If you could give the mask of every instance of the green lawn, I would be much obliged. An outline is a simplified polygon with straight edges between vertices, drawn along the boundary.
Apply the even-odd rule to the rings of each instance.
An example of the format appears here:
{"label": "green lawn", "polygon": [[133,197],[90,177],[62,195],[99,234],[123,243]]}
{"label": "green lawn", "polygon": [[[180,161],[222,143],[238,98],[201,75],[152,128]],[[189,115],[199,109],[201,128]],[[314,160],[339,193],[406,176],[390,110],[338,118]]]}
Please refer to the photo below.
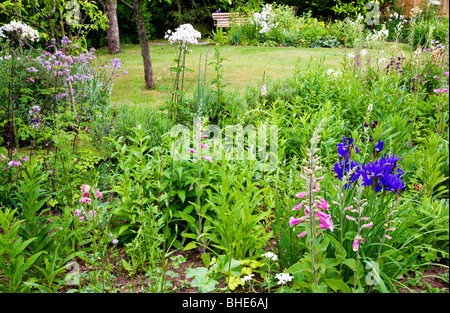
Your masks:
{"label": "green lawn", "polygon": [[[229,84],[226,89],[233,90],[238,89],[243,92],[247,84],[260,81],[265,73],[266,78],[279,78],[291,76],[298,60],[306,61],[310,59],[317,60],[323,58],[325,64],[331,67],[341,67],[343,49],[315,48],[290,48],[239,46],[224,46],[220,48],[221,56],[227,60],[223,62],[224,82]],[[164,90],[164,85],[172,83],[172,76],[169,69],[174,63],[176,56],[175,47],[167,44],[164,40],[151,43],[150,48],[156,87],[152,90],[145,90],[143,78],[143,64],[139,45],[122,45],[122,53],[118,55],[109,55],[106,48],[98,49],[99,59],[103,61],[118,57],[124,63],[122,68],[130,73],[116,79],[112,93],[112,104],[129,103],[136,102],[143,105],[160,106],[168,97],[168,91]],[[200,55],[203,69],[205,62],[205,56],[208,55],[208,63],[214,60],[213,46],[207,45],[192,46],[192,53],[187,56],[186,66],[194,71],[186,75],[186,85],[189,93],[197,83]],[[209,65],[207,71],[207,78],[212,79],[215,74],[213,65]],[[132,97],[136,85],[140,90],[136,95]]]}

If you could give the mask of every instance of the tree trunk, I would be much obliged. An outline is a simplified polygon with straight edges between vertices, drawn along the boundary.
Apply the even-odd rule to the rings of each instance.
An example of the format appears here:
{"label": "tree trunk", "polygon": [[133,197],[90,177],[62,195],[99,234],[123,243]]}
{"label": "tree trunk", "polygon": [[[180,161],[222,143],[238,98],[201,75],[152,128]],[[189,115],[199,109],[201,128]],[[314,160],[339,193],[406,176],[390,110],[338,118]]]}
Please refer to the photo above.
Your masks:
{"label": "tree trunk", "polygon": [[119,31],[117,15],[117,0],[100,0],[99,2],[103,7],[106,15],[108,19],[106,32],[108,41],[108,49],[109,53],[113,54],[117,54],[121,52],[120,42],[119,35]]}
{"label": "tree trunk", "polygon": [[141,49],[141,54],[143,58],[144,67],[144,71],[145,85],[148,90],[154,87],[155,83],[154,83],[152,67],[147,35],[146,33],[145,24],[143,19],[140,0],[133,0],[133,10],[137,27],[138,29],[138,33]]}

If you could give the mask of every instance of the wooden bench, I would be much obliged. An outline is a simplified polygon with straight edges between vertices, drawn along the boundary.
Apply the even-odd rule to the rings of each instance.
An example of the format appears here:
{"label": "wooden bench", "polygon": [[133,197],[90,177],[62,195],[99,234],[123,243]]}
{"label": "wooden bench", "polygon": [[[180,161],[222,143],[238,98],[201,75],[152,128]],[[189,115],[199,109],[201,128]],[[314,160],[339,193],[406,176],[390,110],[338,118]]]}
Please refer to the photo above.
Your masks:
{"label": "wooden bench", "polygon": [[214,22],[214,26],[221,27],[231,27],[232,23],[234,25],[240,25],[245,23],[249,19],[246,17],[242,17],[237,13],[233,13],[226,12],[222,13],[212,13],[212,15]]}

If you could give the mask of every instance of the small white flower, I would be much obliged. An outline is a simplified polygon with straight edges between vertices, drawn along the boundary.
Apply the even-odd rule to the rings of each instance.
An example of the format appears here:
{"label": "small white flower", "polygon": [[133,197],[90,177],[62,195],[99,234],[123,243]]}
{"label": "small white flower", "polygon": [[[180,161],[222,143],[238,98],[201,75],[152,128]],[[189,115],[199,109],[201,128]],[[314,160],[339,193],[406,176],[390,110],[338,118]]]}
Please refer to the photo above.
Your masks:
{"label": "small white flower", "polygon": [[278,285],[286,284],[288,282],[292,281],[293,277],[288,273],[280,273],[275,275],[275,278],[278,279]]}
{"label": "small white flower", "polygon": [[262,253],[262,257],[264,257],[268,259],[273,261],[277,261],[278,259],[277,255],[269,251],[270,252],[267,252],[263,254]]}
{"label": "small white flower", "polygon": [[252,280],[254,276],[254,274],[249,274],[251,275],[247,275],[242,278],[243,283],[244,282],[247,282]]}

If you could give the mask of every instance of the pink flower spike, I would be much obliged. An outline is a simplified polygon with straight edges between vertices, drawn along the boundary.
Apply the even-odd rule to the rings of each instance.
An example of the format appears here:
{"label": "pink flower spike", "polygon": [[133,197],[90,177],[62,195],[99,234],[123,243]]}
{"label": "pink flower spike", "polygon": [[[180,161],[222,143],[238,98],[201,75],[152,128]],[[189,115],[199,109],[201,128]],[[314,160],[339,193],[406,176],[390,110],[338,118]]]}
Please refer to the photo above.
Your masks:
{"label": "pink flower spike", "polygon": [[355,236],[352,246],[353,251],[358,251],[359,249],[359,241],[357,237],[358,236]]}
{"label": "pink flower spike", "polygon": [[321,198],[320,201],[319,207],[323,209],[324,210],[328,210],[329,206],[328,202],[323,198]]}
{"label": "pink flower spike", "polygon": [[102,199],[102,195],[97,187],[96,192],[96,194],[99,199]]}
{"label": "pink flower spike", "polygon": [[75,216],[77,216],[81,214],[81,211],[78,209],[76,209],[74,213]]}
{"label": "pink flower spike", "polygon": [[90,194],[88,192],[84,192],[83,195],[83,197],[88,198],[90,198]]}
{"label": "pink flower spike", "polygon": [[84,216],[80,216],[78,220],[80,222],[82,222],[84,220]]}
{"label": "pink flower spike", "polygon": [[306,231],[301,232],[298,236],[300,239],[300,237],[304,237],[306,235]]}
{"label": "pink flower spike", "polygon": [[202,158],[210,162],[214,162],[212,160],[212,157],[202,156]]}
{"label": "pink flower spike", "polygon": [[349,210],[353,209],[353,205],[351,205],[347,207],[343,210]]}
{"label": "pink flower spike", "polygon": [[295,195],[297,198],[304,198],[306,196],[306,192],[300,192]]}
{"label": "pink flower spike", "polygon": [[328,218],[329,219],[321,219],[319,220],[320,224],[320,228],[323,229],[328,229],[332,232],[334,232],[334,226],[332,220]]}
{"label": "pink flower spike", "polygon": [[298,209],[302,208],[303,204],[302,206],[302,203],[299,203],[291,210],[295,211],[296,210],[300,210]]}
{"label": "pink flower spike", "polygon": [[82,185],[81,189],[82,193],[84,193],[89,192],[90,188],[90,186],[88,185]]}
{"label": "pink flower spike", "polygon": [[321,211],[318,211],[316,215],[321,218],[326,220],[331,218],[331,216]]}
{"label": "pink flower spike", "polygon": [[346,218],[351,221],[355,221],[357,220],[353,217],[348,215],[346,215]]}
{"label": "pink flower spike", "polygon": [[294,226],[295,225],[300,223],[301,221],[301,219],[299,218],[295,218],[291,216],[289,222],[290,227]]}

